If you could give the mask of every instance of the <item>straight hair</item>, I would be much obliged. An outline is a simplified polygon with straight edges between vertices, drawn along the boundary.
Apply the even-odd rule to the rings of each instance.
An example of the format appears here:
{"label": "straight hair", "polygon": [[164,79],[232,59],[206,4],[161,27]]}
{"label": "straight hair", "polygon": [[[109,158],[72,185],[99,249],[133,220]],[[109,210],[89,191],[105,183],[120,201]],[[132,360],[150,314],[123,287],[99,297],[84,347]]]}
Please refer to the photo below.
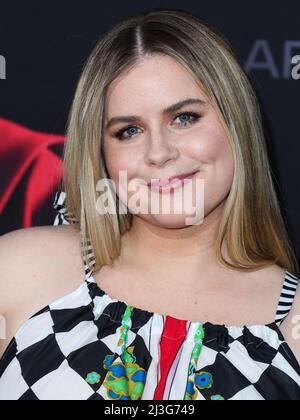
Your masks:
{"label": "straight hair", "polygon": [[[232,46],[223,34],[206,22],[188,12],[171,9],[166,9],[130,16],[114,25],[97,43],[84,66],[76,91],[68,119],[67,138],[64,150],[64,169],[63,188],[66,193],[66,209],[71,220],[81,232],[83,260],[92,272],[97,272],[104,265],[111,265],[120,254],[122,235],[132,227],[133,214],[123,214],[99,214],[96,208],[97,197],[96,185],[99,180],[109,178],[103,152],[103,141],[107,91],[112,82],[149,57],[156,55],[168,55],[184,66],[205,93],[218,114],[226,132],[233,152],[235,169],[232,186],[224,207],[215,242],[215,250],[218,260],[226,267],[241,271],[251,271],[275,264],[298,275],[298,267],[296,258],[279,205],[267,150],[261,110],[257,95]],[[229,261],[224,256],[221,249],[226,239]],[[111,193],[112,204],[119,209],[119,200]]]}

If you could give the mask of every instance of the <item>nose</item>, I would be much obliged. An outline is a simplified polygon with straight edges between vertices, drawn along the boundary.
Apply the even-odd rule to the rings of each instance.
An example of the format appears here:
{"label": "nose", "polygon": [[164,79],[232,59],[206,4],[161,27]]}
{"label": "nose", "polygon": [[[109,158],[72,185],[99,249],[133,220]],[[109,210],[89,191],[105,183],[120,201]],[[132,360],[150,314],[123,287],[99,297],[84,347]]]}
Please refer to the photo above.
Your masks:
{"label": "nose", "polygon": [[163,166],[168,162],[177,158],[179,154],[178,148],[172,143],[167,134],[165,135],[161,132],[157,132],[154,134],[150,135],[145,158],[147,165]]}

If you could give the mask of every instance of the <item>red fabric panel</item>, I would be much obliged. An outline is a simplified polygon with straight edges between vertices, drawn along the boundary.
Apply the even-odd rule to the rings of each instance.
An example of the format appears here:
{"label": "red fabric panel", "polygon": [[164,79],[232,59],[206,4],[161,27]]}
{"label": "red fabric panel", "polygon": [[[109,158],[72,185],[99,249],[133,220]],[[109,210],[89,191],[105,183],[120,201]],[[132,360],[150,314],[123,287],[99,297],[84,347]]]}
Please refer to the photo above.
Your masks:
{"label": "red fabric panel", "polygon": [[[50,195],[54,193],[62,179],[63,173],[63,167],[61,158],[65,137],[60,135],[42,133],[28,129],[15,123],[0,118],[0,214],[2,214],[5,208],[13,201],[15,207],[17,202],[20,220],[20,227],[31,227],[34,215]],[[22,187],[21,191],[16,192],[20,184]]]}
{"label": "red fabric panel", "polygon": [[179,320],[167,315],[160,345],[160,352],[161,356],[160,363],[160,381],[158,385],[154,396],[154,400],[162,400],[163,398],[166,382],[169,372],[177,353],[186,337],[186,331],[187,321],[183,320]]}

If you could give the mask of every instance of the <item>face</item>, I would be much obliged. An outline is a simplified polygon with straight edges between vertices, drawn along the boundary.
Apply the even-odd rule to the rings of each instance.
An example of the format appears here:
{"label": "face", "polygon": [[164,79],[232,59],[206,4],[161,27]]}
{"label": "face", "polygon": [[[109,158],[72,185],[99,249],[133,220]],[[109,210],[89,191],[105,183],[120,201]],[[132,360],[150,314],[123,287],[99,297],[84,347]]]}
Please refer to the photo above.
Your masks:
{"label": "face", "polygon": [[[181,228],[187,225],[186,219],[194,215],[189,210],[201,206],[204,217],[223,205],[232,185],[234,170],[233,155],[227,135],[217,114],[205,94],[186,69],[170,56],[158,55],[147,59],[113,82],[110,86],[106,100],[104,141],[103,145],[104,155],[109,176],[115,185],[117,195],[132,213],[150,223],[167,228]],[[177,189],[168,179],[173,176],[196,173],[192,178],[177,182]],[[161,188],[168,180],[170,184],[163,188],[164,192],[154,185],[158,183]],[[175,105],[190,99],[194,99],[182,105]],[[153,179],[152,189],[146,185]],[[136,205],[140,206],[141,211],[136,211]]]}

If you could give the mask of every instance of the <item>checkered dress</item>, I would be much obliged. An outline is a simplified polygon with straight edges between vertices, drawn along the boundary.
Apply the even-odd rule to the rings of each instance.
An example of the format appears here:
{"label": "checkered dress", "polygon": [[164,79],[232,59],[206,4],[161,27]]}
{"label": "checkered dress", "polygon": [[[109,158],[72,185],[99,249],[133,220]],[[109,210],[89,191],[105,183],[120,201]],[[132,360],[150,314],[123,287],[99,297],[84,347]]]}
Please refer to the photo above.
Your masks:
{"label": "checkered dress", "polygon": [[[290,311],[296,292],[298,279],[287,271],[276,317],[272,324],[240,327],[203,323],[204,337],[198,336],[198,347],[195,347],[195,338],[199,329],[199,323],[181,320],[132,307],[126,303],[113,299],[100,289],[87,265],[83,282],[75,291],[53,302],[26,321],[13,338],[0,362],[0,400],[184,400],[300,400],[300,365],[278,328]],[[70,223],[64,205],[65,193],[56,194],[54,205],[58,213],[54,225]],[[194,357],[195,364],[190,363]]]}

